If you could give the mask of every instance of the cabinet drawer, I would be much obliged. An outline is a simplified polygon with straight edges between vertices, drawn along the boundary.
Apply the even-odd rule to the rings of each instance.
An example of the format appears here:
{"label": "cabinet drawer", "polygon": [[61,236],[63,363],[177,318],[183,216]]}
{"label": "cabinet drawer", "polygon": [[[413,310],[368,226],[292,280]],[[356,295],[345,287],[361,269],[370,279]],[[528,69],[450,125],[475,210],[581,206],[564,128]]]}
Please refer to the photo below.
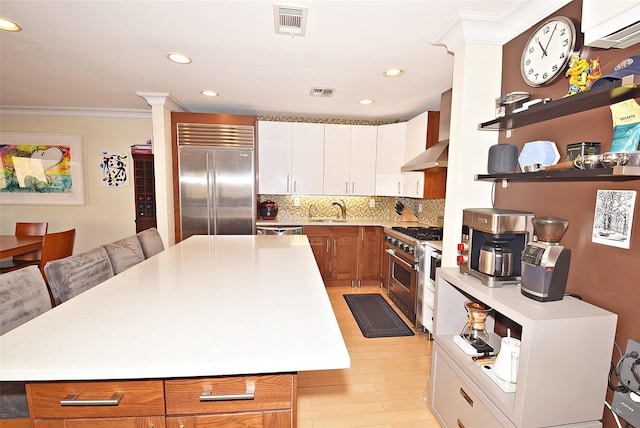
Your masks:
{"label": "cabinet drawer", "polygon": [[501,417],[498,409],[490,410],[487,404],[481,400],[481,392],[472,384],[463,380],[456,372],[459,368],[445,358],[440,349],[434,348],[433,356],[434,374],[432,381],[432,405],[442,419],[446,427],[472,428],[497,427],[513,427]]}
{"label": "cabinet drawer", "polygon": [[139,417],[109,418],[73,419],[39,419],[34,422],[34,428],[85,428],[89,427],[94,428],[165,428],[165,418],[161,416],[143,418]]}
{"label": "cabinet drawer", "polygon": [[[277,410],[293,409],[295,375],[291,374],[275,375],[240,376],[169,380],[165,381],[166,405],[168,415],[181,414],[193,414],[248,411]],[[249,392],[251,384],[255,387],[253,395]]]}
{"label": "cabinet drawer", "polygon": [[[29,397],[32,416],[37,419],[56,418],[113,417],[126,417],[160,415],[164,415],[163,381],[106,381],[104,382],[68,382],[36,383],[27,385],[27,393]],[[114,394],[122,394],[119,400]]]}
{"label": "cabinet drawer", "polygon": [[167,417],[166,422],[166,428],[235,428],[239,427],[246,428],[292,428],[293,424],[291,411],[279,411],[275,412],[243,413],[179,417]]}

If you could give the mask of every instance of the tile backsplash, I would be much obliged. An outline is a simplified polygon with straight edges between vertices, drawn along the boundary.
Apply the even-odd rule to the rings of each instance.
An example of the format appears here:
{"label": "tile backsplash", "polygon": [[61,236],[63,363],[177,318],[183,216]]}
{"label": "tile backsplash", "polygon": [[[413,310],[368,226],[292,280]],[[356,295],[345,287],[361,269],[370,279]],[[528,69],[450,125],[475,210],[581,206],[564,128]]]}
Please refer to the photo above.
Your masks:
{"label": "tile backsplash", "polygon": [[[337,217],[340,213],[340,208],[331,204],[340,200],[344,201],[347,208],[347,219],[374,219],[395,220],[399,219],[394,207],[397,201],[401,202],[416,215],[421,222],[430,225],[438,225],[438,217],[444,216],[445,199],[418,199],[398,197],[366,196],[334,196],[268,195],[259,195],[260,202],[270,200],[278,203],[278,220],[291,221],[301,218],[308,218],[311,210],[311,217]],[[370,206],[370,200],[375,200],[375,207]],[[295,206],[295,198],[299,198],[299,206]],[[420,204],[422,204],[422,212],[419,212]]]}

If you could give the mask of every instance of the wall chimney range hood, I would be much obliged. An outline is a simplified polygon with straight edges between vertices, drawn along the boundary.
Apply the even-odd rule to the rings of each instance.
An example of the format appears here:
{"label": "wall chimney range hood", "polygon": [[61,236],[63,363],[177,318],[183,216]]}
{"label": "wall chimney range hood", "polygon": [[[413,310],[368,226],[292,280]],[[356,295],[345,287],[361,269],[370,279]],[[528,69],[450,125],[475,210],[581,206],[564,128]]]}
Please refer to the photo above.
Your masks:
{"label": "wall chimney range hood", "polygon": [[447,167],[448,163],[448,149],[449,139],[439,142],[409,161],[401,167],[401,172],[421,171],[432,168]]}
{"label": "wall chimney range hood", "polygon": [[435,144],[417,156],[406,163],[401,168],[401,172],[422,171],[432,168],[440,168],[448,166],[448,155],[449,133],[451,110],[452,90],[450,89],[442,93],[440,108],[439,133],[439,142]]}

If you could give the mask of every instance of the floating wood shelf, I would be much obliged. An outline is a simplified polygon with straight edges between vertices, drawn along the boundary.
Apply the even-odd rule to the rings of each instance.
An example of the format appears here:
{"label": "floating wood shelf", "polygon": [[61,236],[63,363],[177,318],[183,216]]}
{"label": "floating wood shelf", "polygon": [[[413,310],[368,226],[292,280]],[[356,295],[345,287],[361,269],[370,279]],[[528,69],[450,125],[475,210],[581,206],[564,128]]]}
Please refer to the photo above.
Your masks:
{"label": "floating wood shelf", "polygon": [[535,172],[527,173],[495,174],[475,175],[476,181],[493,181],[502,180],[525,181],[536,181],[540,180],[549,181],[576,181],[613,180],[619,181],[640,179],[640,167],[636,166],[619,166],[611,168],[599,168],[583,170],[576,169],[568,170],[559,170],[547,171],[543,170]]}
{"label": "floating wood shelf", "polygon": [[629,75],[618,81],[603,84],[593,89],[569,97],[533,105],[526,110],[482,123],[477,126],[482,130],[509,130],[589,110],[596,108],[613,104],[632,98],[640,97],[640,75]]}

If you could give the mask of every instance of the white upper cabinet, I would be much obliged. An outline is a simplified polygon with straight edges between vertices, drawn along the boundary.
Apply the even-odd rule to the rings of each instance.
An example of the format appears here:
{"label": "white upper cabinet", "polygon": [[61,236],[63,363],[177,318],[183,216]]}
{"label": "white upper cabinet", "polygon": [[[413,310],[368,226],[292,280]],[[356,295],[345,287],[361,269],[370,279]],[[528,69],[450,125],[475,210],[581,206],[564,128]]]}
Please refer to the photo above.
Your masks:
{"label": "white upper cabinet", "polygon": [[373,195],[375,187],[376,151],[377,130],[376,126],[326,124],[325,129],[324,152],[324,195]]}
{"label": "white upper cabinet", "polygon": [[407,127],[407,122],[378,126],[378,133],[376,159],[376,174],[375,195],[380,196],[403,196],[403,176],[399,168],[404,164]]}
{"label": "white upper cabinet", "polygon": [[258,121],[258,136],[259,140],[258,153],[259,179],[258,189],[260,194],[323,194],[323,162],[318,160],[323,159],[324,141],[324,124],[284,122]]}
{"label": "white upper cabinet", "polygon": [[291,152],[291,123],[282,122],[258,121],[258,142],[259,193],[266,194],[286,194],[290,193]]}
{"label": "white upper cabinet", "polygon": [[[405,152],[404,162],[406,163],[425,151],[426,147],[428,120],[428,112],[424,112],[407,122],[407,126]],[[422,198],[424,193],[424,172],[405,172],[403,175],[403,195],[409,197]]]}

